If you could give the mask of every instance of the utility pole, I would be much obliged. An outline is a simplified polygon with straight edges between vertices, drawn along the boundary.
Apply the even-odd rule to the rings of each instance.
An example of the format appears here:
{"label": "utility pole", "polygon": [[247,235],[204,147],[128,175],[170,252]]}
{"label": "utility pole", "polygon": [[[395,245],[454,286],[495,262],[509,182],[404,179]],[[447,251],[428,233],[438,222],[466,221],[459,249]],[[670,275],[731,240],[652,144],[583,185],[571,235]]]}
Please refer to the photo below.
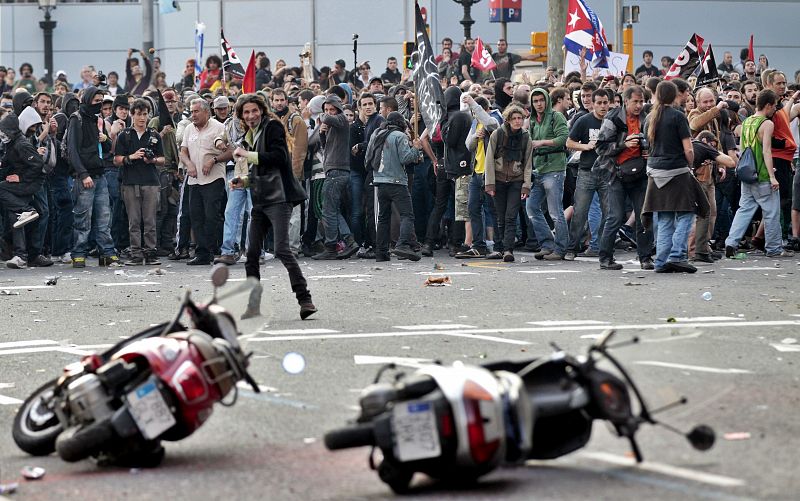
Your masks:
{"label": "utility pole", "polygon": [[143,0],[142,3],[143,43],[143,50],[152,63],[154,55],[149,50],[154,48],[154,0]]}
{"label": "utility pole", "polygon": [[566,26],[568,2],[565,0],[548,0],[548,46],[547,50],[548,56],[548,65],[563,69],[564,63],[563,41],[566,31]]}
{"label": "utility pole", "polygon": [[614,0],[614,18],[615,34],[613,51],[617,52],[623,52],[623,31],[624,27],[623,12],[623,0]]}

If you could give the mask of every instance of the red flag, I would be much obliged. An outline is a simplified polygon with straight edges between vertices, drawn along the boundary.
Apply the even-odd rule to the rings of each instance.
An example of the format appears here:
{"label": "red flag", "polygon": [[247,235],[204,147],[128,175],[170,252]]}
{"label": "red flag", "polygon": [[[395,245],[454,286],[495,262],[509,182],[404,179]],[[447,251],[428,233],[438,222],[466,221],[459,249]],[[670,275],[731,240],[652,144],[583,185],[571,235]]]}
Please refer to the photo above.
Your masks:
{"label": "red flag", "polygon": [[748,60],[756,61],[755,60],[754,51],[754,37],[752,33],[751,35],[748,50]]}
{"label": "red flag", "polygon": [[248,65],[245,73],[242,86],[242,92],[246,94],[255,93],[257,89],[256,88],[255,73],[256,75],[255,58],[255,53],[253,49]]}
{"label": "red flag", "polygon": [[475,48],[471,60],[471,65],[476,68],[480,69],[482,71],[489,71],[496,68],[496,64],[492,58],[491,54],[485,48],[479,36],[475,42]]}

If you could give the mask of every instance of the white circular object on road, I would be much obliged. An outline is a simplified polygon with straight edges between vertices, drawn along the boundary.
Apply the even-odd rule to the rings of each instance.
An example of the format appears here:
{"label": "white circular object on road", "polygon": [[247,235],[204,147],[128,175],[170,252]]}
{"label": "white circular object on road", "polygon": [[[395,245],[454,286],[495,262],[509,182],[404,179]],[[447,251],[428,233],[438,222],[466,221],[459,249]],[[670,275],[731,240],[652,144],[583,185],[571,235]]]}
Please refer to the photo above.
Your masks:
{"label": "white circular object on road", "polygon": [[288,352],[284,357],[282,362],[282,366],[285,371],[290,374],[299,374],[304,371],[306,364],[305,358],[301,354],[294,352]]}

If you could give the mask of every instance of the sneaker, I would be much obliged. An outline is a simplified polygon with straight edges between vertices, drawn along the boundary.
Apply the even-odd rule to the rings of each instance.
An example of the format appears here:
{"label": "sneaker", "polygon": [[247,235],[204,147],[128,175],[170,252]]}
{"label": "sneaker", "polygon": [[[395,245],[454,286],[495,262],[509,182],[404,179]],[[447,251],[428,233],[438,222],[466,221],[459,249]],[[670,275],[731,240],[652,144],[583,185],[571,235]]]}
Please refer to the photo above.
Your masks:
{"label": "sneaker", "polygon": [[406,246],[397,246],[390,252],[399,257],[405,258],[414,261],[419,261],[421,258],[420,254],[413,251],[410,247]]}
{"label": "sneaker", "polygon": [[386,254],[376,254],[375,259],[376,262],[386,262],[390,261],[390,256],[387,252]]}
{"label": "sneaker", "polygon": [[600,269],[603,270],[621,270],[623,269],[623,265],[614,261],[603,263],[602,261],[600,264]]}
{"label": "sneaker", "polygon": [[532,252],[537,253],[541,251],[542,250],[540,246],[526,243],[524,247],[524,250],[528,252]]}
{"label": "sneaker", "polygon": [[27,268],[27,262],[19,256],[13,256],[10,260],[6,261],[6,266],[11,269],[23,269]]}
{"label": "sneaker", "polygon": [[626,225],[624,225],[619,228],[618,233],[619,238],[631,245],[632,247],[636,248],[637,245],[635,237],[634,230]]}
{"label": "sneaker", "polygon": [[694,259],[693,257],[693,261],[697,262],[714,263],[714,260],[711,255],[702,253],[696,253]]}
{"label": "sneaker", "polygon": [[160,248],[156,250],[156,256],[159,257],[168,257],[171,253],[172,252],[168,249],[164,248]]}
{"label": "sneaker", "polygon": [[145,263],[145,259],[141,256],[134,256],[124,261],[126,262],[123,263],[127,266],[140,266],[144,264]]}
{"label": "sneaker", "polygon": [[339,255],[334,248],[327,248],[319,253],[312,256],[312,259],[317,260],[335,260],[339,259]]}
{"label": "sneaker", "polygon": [[[370,252],[371,248],[372,247],[363,247],[362,245],[356,253],[356,257],[360,259],[371,259],[366,255]],[[372,253],[373,255],[372,259],[374,259],[374,251]]]}
{"label": "sneaker", "polygon": [[316,307],[310,301],[300,305],[300,316],[303,321],[318,311]]}
{"label": "sneaker", "polygon": [[738,249],[734,247],[726,245],[725,250],[725,257],[731,259],[732,259],[736,256]]}
{"label": "sneaker", "polygon": [[596,250],[587,249],[586,251],[577,254],[578,257],[588,257],[592,258],[595,257],[599,257],[599,252]]}
{"label": "sneaker", "polygon": [[[133,257],[130,247],[124,249],[119,252],[119,256],[124,260],[127,260]],[[90,254],[91,257],[95,257],[97,256],[92,256],[91,252]]]}
{"label": "sneaker", "polygon": [[237,263],[245,264],[247,261],[247,256],[246,252],[234,257],[237,257]]}
{"label": "sneaker", "polygon": [[235,265],[237,262],[236,256],[232,254],[228,254],[226,255],[222,255],[219,257],[214,259],[214,264],[224,264],[230,266]]}
{"label": "sneaker", "polygon": [[195,257],[188,261],[187,262],[186,264],[190,266],[206,266],[212,264],[211,260],[209,259],[203,259],[199,257],[195,256]]}
{"label": "sneaker", "polygon": [[505,251],[503,254],[503,262],[514,262],[515,260],[513,253],[510,251]]}
{"label": "sneaker", "polygon": [[35,267],[48,267],[53,265],[53,261],[45,256],[41,255],[37,255],[33,260],[28,261],[28,266]]}
{"label": "sneaker", "polygon": [[796,237],[792,237],[790,236],[787,241],[786,245],[783,247],[787,250],[794,251],[800,251],[800,238]]}
{"label": "sneaker", "polygon": [[771,258],[785,258],[794,257],[795,255],[794,251],[784,249],[784,250],[778,253],[770,254],[766,254],[766,257]]}
{"label": "sneaker", "polygon": [[552,252],[542,257],[544,260],[551,261],[556,261],[563,260],[564,256],[560,254],[553,252]]}
{"label": "sneaker", "polygon": [[145,265],[152,266],[157,266],[161,265],[161,261],[154,255],[150,255],[145,258]]}
{"label": "sneaker", "polygon": [[723,258],[723,254],[712,249],[711,253],[709,254],[714,261],[717,261],[722,259]]}
{"label": "sneaker", "polygon": [[122,264],[120,261],[119,257],[115,255],[105,256],[99,258],[99,266],[105,266],[110,267],[121,266]]}
{"label": "sneaker", "polygon": [[567,261],[574,261],[576,256],[577,255],[573,252],[570,251],[566,253],[565,254],[563,258],[563,259]]}
{"label": "sneaker", "polygon": [[494,260],[498,260],[503,259],[503,255],[501,252],[497,251],[493,251],[486,256],[486,259]]}
{"label": "sneaker", "polygon": [[433,255],[433,249],[431,244],[425,244],[422,246],[421,251],[422,256],[427,257],[432,257]]}
{"label": "sneaker", "polygon": [[455,256],[456,259],[469,259],[484,258],[488,255],[488,251],[485,249],[474,248],[474,247],[466,250],[462,252],[457,253]]}
{"label": "sneaker", "polygon": [[668,266],[664,266],[666,267],[658,268],[654,268],[655,273],[675,273],[675,271],[672,267]]}
{"label": "sneaker", "polygon": [[652,258],[648,258],[641,259],[640,261],[640,265],[642,270],[654,270],[655,267]]}
{"label": "sneaker", "polygon": [[354,241],[350,241],[349,243],[346,243],[345,247],[338,253],[339,259],[348,259],[354,255],[359,249],[359,245]]}
{"label": "sneaker", "polygon": [[667,262],[666,267],[670,268],[676,273],[695,273],[697,270],[697,268],[687,262]]}
{"label": "sneaker", "polygon": [[189,259],[190,257],[188,250],[184,249],[180,250],[176,250],[174,251],[168,256],[168,260],[175,261],[183,260],[185,259]]}
{"label": "sneaker", "polygon": [[34,210],[26,211],[19,214],[17,221],[13,224],[13,228],[16,229],[20,228],[38,219],[40,214]]}
{"label": "sneaker", "polygon": [[73,262],[72,261],[71,253],[66,253],[58,259],[58,262],[65,264],[69,264]]}
{"label": "sneaker", "polygon": [[86,258],[84,257],[73,257],[72,260],[72,267],[75,268],[85,268],[86,266]]}
{"label": "sneaker", "polygon": [[554,251],[551,249],[542,249],[540,250],[534,254],[534,258],[538,260],[542,260],[546,256],[552,254]]}

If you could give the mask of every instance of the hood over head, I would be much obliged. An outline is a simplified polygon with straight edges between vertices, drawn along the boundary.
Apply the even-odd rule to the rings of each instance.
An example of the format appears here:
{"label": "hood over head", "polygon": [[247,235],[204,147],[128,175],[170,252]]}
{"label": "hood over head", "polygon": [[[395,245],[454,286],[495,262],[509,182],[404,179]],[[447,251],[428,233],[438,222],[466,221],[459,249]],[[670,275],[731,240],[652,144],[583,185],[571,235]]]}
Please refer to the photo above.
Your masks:
{"label": "hood over head", "polygon": [[22,134],[26,134],[30,127],[43,123],[42,122],[41,118],[34,108],[27,106],[22,112],[19,116],[18,123],[19,121],[19,129]]}
{"label": "hood over head", "polygon": [[33,97],[30,93],[25,90],[20,89],[14,93],[12,98],[13,108],[14,113],[18,116],[21,114],[24,108],[33,104]]}
{"label": "hood over head", "polygon": [[496,80],[494,86],[494,94],[495,102],[501,110],[505,108],[511,102],[513,98],[504,92],[503,89],[504,85],[509,82],[509,79],[502,77]]}
{"label": "hood over head", "polygon": [[68,92],[63,96],[62,101],[61,111],[68,116],[78,110],[80,102],[76,95],[72,92]]}
{"label": "hood over head", "polygon": [[311,113],[311,119],[316,120],[323,111],[323,105],[326,100],[324,96],[320,95],[313,97],[309,102],[308,106]]}
{"label": "hood over head", "polygon": [[80,108],[81,113],[87,116],[93,116],[99,114],[102,107],[102,103],[91,105],[93,99],[98,92],[102,92],[95,86],[90,86],[85,89],[81,101]]}
{"label": "hood over head", "polygon": [[402,114],[396,111],[392,111],[387,115],[386,121],[387,127],[395,128],[401,131],[404,131],[406,127],[406,121]]}
{"label": "hood over head", "polygon": [[445,105],[447,112],[456,112],[460,110],[460,102],[462,91],[457,87],[453,86],[447,88],[444,93]]}
{"label": "hood over head", "polygon": [[347,95],[348,99],[348,104],[352,103],[353,99],[353,92],[349,84],[342,82],[344,83],[337,84],[344,89]]}
{"label": "hood over head", "polygon": [[19,127],[19,121],[16,115],[12,113],[8,113],[0,122],[0,141],[5,144],[9,143],[21,134]]}
{"label": "hood over head", "polygon": [[545,108],[544,113],[546,114],[552,112],[552,103],[549,92],[542,88],[538,87],[533,89],[530,95],[530,99],[529,104],[531,109],[531,113],[535,113],[532,101],[534,95],[539,94],[543,95],[545,99]]}
{"label": "hood over head", "polygon": [[332,105],[338,109],[339,113],[343,113],[344,109],[343,104],[340,98],[334,94],[331,94],[325,98],[324,104],[328,104]]}

